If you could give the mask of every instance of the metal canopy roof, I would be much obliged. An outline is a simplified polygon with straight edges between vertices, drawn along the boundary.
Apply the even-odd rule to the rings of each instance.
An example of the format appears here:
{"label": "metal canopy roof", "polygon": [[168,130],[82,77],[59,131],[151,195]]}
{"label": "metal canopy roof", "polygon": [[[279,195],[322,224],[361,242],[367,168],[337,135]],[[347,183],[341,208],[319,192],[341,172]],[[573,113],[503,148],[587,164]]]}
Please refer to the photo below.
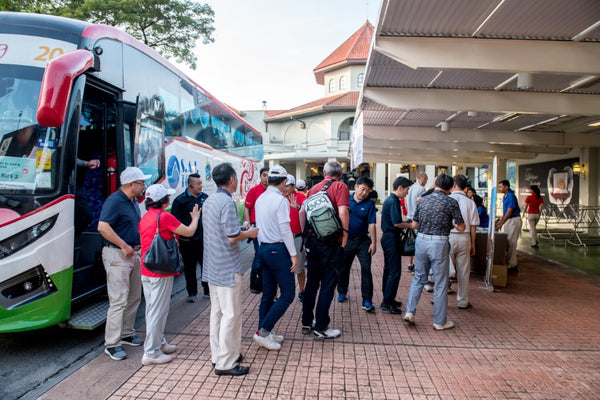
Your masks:
{"label": "metal canopy roof", "polygon": [[419,163],[473,165],[487,164],[496,154],[499,158],[523,160],[531,159],[540,154],[566,154],[576,147],[600,147],[600,128],[588,125],[600,120],[600,0],[383,0],[366,69],[364,83],[357,109],[355,130],[351,147],[353,163],[365,162]]}

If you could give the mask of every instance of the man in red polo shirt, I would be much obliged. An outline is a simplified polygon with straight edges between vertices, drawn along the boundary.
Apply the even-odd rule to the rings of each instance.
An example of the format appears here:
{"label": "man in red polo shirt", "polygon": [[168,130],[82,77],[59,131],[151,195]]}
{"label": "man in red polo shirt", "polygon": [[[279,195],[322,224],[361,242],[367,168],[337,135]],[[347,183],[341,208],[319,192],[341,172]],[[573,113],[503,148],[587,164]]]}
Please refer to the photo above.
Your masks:
{"label": "man in red polo shirt", "polygon": [[[249,190],[245,200],[244,217],[244,224],[249,225],[256,226],[255,211],[255,203],[259,196],[263,194],[268,186],[268,175],[269,167],[264,167],[260,169],[260,183]],[[259,244],[257,239],[253,239],[255,254],[252,264],[252,271],[250,289],[252,293],[258,293],[262,292],[262,279],[261,268],[257,257]]]}
{"label": "man in red polo shirt", "polygon": [[[326,163],[323,169],[325,176],[324,180],[311,188],[308,194],[308,198],[320,191],[326,184],[330,183],[326,191],[341,222],[343,230],[338,239],[329,241],[317,239],[309,229],[309,234],[307,246],[308,250],[307,279],[303,303],[302,324],[302,333],[307,334],[314,330],[314,339],[333,339],[341,335],[340,331],[329,327],[330,320],[329,311],[337,281],[336,266],[342,262],[343,250],[348,238],[347,234],[349,222],[349,190],[347,186],[338,180],[342,177],[342,167],[340,163],[334,160]],[[303,206],[300,213],[300,222],[304,224],[306,216]],[[315,320],[315,327],[312,326],[313,316]],[[319,290],[319,299],[315,299]]]}

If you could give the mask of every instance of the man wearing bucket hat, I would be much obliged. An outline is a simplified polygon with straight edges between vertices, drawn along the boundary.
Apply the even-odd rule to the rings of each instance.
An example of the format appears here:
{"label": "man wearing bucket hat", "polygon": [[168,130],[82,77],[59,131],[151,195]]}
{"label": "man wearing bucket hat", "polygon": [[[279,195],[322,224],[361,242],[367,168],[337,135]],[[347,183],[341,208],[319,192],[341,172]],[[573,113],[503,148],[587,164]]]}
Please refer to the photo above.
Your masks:
{"label": "man wearing bucket hat", "polygon": [[121,188],[109,196],[104,203],[99,220],[98,230],[105,240],[102,257],[107,276],[107,289],[109,300],[105,333],[105,353],[115,360],[122,360],[128,356],[121,345],[139,346],[144,342],[135,335],[134,323],[141,297],[140,238],[138,227],[141,218],[139,209],[136,199],[144,195],[145,183],[152,175],[145,175],[138,167],[128,167],[120,174]]}

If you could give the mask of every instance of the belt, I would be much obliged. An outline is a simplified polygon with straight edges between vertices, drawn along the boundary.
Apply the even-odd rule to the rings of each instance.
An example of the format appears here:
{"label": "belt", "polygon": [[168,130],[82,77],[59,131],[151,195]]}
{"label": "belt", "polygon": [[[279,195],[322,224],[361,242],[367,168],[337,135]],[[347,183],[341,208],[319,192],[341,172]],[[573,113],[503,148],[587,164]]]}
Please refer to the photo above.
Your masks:
{"label": "belt", "polygon": [[521,217],[520,213],[519,215],[513,216],[512,216],[508,219],[516,218],[520,218]]}
{"label": "belt", "polygon": [[418,233],[418,236],[427,239],[445,239],[445,240],[449,239],[449,236],[439,235],[431,235],[420,233]]}
{"label": "belt", "polygon": [[[107,247],[115,248],[119,249],[121,248],[111,243],[105,243],[104,246]],[[138,251],[141,250],[141,245],[130,245],[133,249],[134,251]]]}
{"label": "belt", "polygon": [[363,240],[367,240],[368,238],[368,236],[360,236],[356,237],[349,237],[348,240],[354,241]]}
{"label": "belt", "polygon": [[266,245],[264,244],[269,245],[280,244],[284,244],[283,240],[278,242],[263,242],[259,243],[262,245]]}
{"label": "belt", "polygon": [[294,234],[294,238],[301,237],[302,236],[302,232]]}

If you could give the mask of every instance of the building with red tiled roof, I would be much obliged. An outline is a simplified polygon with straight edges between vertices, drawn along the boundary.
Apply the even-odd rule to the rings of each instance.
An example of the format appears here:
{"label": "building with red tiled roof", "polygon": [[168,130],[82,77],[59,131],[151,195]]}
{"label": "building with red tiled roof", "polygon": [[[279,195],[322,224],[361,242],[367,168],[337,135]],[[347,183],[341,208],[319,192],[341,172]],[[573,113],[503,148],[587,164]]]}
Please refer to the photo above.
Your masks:
{"label": "building with red tiled roof", "polygon": [[364,77],[364,72],[374,30],[373,26],[368,21],[321,62],[313,71],[317,83],[324,86],[324,97],[287,110],[244,111],[245,118],[254,126],[262,130],[265,161],[266,165],[280,164],[298,178],[306,179],[309,183],[322,179],[322,167],[329,159],[338,159],[348,173],[350,165],[348,156],[349,142],[360,90]]}

